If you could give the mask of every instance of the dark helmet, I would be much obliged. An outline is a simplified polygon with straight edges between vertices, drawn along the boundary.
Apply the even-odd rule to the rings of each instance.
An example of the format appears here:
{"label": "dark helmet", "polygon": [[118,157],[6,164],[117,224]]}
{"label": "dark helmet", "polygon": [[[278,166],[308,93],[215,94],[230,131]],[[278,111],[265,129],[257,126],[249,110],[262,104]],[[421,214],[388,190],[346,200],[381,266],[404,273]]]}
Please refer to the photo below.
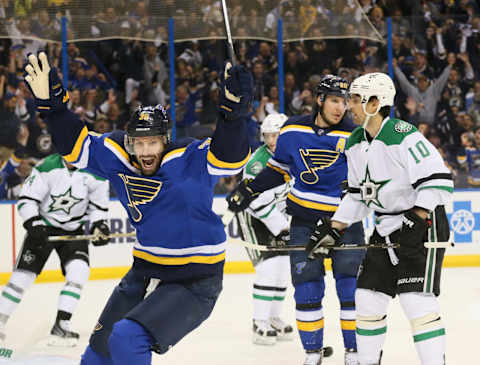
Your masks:
{"label": "dark helmet", "polygon": [[315,89],[315,100],[321,95],[321,101],[324,101],[327,95],[331,95],[340,96],[346,98],[349,86],[349,82],[345,79],[338,76],[333,75],[329,74],[324,76],[317,85]]}
{"label": "dark helmet", "polygon": [[130,154],[133,154],[133,137],[158,136],[162,136],[165,145],[170,143],[170,129],[169,127],[170,121],[168,117],[166,109],[160,105],[154,106],[139,106],[132,115],[128,123],[127,130],[127,134],[128,140],[126,144]]}

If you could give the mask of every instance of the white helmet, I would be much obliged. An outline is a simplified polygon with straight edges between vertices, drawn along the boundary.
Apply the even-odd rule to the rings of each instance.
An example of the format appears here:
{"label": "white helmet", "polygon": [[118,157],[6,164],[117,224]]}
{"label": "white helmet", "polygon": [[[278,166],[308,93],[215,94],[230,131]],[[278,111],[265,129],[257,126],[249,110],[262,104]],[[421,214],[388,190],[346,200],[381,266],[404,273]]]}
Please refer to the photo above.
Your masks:
{"label": "white helmet", "polygon": [[266,116],[261,125],[261,133],[275,133],[280,132],[280,130],[283,125],[288,118],[285,114],[277,113],[273,113]]}
{"label": "white helmet", "polygon": [[396,91],[392,79],[387,74],[376,72],[374,73],[369,73],[356,78],[351,84],[349,90],[349,95],[356,94],[360,95],[363,104],[367,103],[371,96],[376,96],[380,102],[379,109],[384,106],[394,106],[394,98]]}

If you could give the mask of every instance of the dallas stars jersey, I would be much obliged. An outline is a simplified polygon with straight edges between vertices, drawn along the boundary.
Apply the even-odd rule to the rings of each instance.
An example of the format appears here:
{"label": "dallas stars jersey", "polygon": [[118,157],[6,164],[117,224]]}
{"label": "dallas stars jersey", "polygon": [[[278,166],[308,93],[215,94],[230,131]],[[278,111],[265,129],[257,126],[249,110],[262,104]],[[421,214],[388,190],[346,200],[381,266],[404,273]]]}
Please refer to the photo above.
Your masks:
{"label": "dallas stars jersey", "polygon": [[289,181],[291,177],[296,178],[287,198],[288,213],[294,216],[299,216],[306,220],[316,222],[321,216],[334,214],[340,202],[341,184],[347,177],[347,166],[344,148],[354,126],[351,122],[345,121],[329,128],[320,128],[314,124],[314,115],[290,117],[281,130],[274,156],[268,162],[267,167],[249,186],[255,191],[264,191],[285,181]]}
{"label": "dallas stars jersey", "polygon": [[43,218],[45,224],[69,231],[75,231],[88,219],[93,222],[107,218],[109,195],[109,185],[107,181],[84,170],[69,170],[65,165],[60,155],[55,154],[49,156],[42,160],[33,168],[30,176],[25,180],[18,203],[18,210],[24,221],[39,215]]}
{"label": "dallas stars jersey", "polygon": [[402,213],[416,206],[432,211],[438,205],[444,205],[450,200],[453,190],[453,182],[451,174],[435,147],[412,125],[401,120],[385,118],[377,135],[373,140],[367,138],[365,130],[359,127],[353,132],[347,143],[346,152],[348,163],[348,178],[349,192],[344,198],[333,219],[349,224],[363,219],[372,211],[376,211],[376,228],[380,235],[386,236],[402,226]]}
{"label": "dallas stars jersey", "polygon": [[84,168],[109,180],[115,190],[120,201],[127,211],[131,224],[136,228],[137,242],[133,247],[134,265],[139,270],[147,270],[150,275],[157,275],[163,280],[176,280],[201,275],[215,274],[223,271],[226,243],[226,236],[221,219],[212,211],[213,197],[213,189],[220,176],[233,175],[241,171],[250,156],[245,122],[241,120],[226,122],[219,119],[213,138],[202,141],[194,140],[183,140],[169,146],[163,156],[160,167],[153,177],[142,175],[140,167],[132,156],[128,154],[124,146],[125,132],[117,131],[108,134],[100,135],[89,133],[85,126],[74,113],[65,110],[51,114],[47,120],[57,149],[64,155],[65,159],[80,168]]}
{"label": "dallas stars jersey", "polygon": [[[247,212],[263,222],[272,234],[276,236],[283,230],[288,230],[288,218],[285,212],[286,207],[285,200],[291,186],[290,182],[261,193],[250,205]],[[244,169],[243,178],[255,178],[267,165],[268,161],[273,155],[265,144],[256,150]]]}

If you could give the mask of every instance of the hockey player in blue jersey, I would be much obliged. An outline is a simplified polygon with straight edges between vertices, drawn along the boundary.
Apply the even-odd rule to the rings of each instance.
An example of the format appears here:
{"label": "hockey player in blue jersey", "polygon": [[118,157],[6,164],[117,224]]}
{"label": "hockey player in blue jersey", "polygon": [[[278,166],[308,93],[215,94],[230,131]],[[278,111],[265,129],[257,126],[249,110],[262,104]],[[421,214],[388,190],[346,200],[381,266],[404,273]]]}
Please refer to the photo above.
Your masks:
{"label": "hockey player in blue jersey", "polygon": [[[227,198],[230,211],[242,211],[262,192],[289,180],[292,175],[296,180],[287,198],[287,211],[292,217],[290,229],[290,244],[307,244],[318,221],[332,216],[340,202],[342,191],[342,184],[347,178],[347,166],[344,148],[348,138],[355,126],[351,122],[344,119],[348,82],[344,79],[331,75],[326,75],[317,86],[315,111],[312,115],[290,117],[281,130],[274,156],[269,161],[266,168],[253,180],[243,180]],[[324,279],[325,271],[322,257],[312,260],[308,259],[306,252],[291,252],[290,257],[292,281],[295,288],[296,311],[297,325],[306,355],[305,365],[318,365],[322,363],[323,353],[323,332],[324,322],[322,304],[325,288]],[[358,268],[364,256],[361,250],[330,252],[326,254],[332,258],[337,294],[341,305],[340,319],[345,348],[345,365],[356,365],[355,314],[354,295]],[[361,244],[364,242],[363,228],[361,223],[350,226],[343,236],[343,243]]]}
{"label": "hockey player in blue jersey", "polygon": [[48,127],[57,149],[68,162],[110,180],[137,233],[137,242],[133,249],[133,266],[114,290],[95,327],[88,346],[82,358],[82,365],[116,365],[151,364],[151,350],[162,354],[202,323],[211,313],[222,287],[226,235],[220,218],[212,211],[213,189],[220,176],[233,175],[241,171],[250,154],[244,118],[247,114],[252,97],[253,84],[251,75],[241,66],[226,64],[219,99],[219,118],[214,136],[203,141],[188,140],[170,141],[169,120],[163,106],[143,107],[136,111],[130,120],[127,132],[119,131],[103,135],[91,134],[76,115],[67,110],[68,92],[64,90],[55,69],[50,69],[46,55],[40,52],[38,59],[34,54],[28,57],[26,80],[33,92],[38,110],[46,114]]}

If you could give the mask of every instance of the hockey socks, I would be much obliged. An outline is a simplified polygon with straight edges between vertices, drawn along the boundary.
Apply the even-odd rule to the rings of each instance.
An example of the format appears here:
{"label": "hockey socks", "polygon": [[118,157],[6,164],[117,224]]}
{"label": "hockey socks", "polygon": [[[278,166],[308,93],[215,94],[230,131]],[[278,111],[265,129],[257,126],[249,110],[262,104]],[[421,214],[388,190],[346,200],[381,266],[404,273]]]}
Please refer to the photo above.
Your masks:
{"label": "hockey socks", "polygon": [[88,280],[90,270],[88,264],[84,261],[79,259],[75,259],[68,262],[65,269],[66,282],[60,293],[58,304],[58,310],[68,313],[73,313],[78,304],[83,286]]}
{"label": "hockey socks", "polygon": [[151,347],[154,341],[150,334],[138,323],[127,319],[122,319],[114,325],[113,330],[109,338],[109,346],[110,352],[114,365],[151,364]]}
{"label": "hockey socks", "polygon": [[341,275],[335,275],[337,295],[339,299],[341,308],[340,315],[340,321],[342,333],[344,341],[344,345],[346,349],[357,349],[355,332],[356,328],[355,317],[356,319],[355,302],[356,277]]}
{"label": "hockey socks", "polygon": [[317,281],[298,284],[295,288],[296,312],[297,326],[304,349],[308,351],[321,349],[323,346],[324,319],[323,314],[322,301],[324,294],[325,285],[323,281]]}

